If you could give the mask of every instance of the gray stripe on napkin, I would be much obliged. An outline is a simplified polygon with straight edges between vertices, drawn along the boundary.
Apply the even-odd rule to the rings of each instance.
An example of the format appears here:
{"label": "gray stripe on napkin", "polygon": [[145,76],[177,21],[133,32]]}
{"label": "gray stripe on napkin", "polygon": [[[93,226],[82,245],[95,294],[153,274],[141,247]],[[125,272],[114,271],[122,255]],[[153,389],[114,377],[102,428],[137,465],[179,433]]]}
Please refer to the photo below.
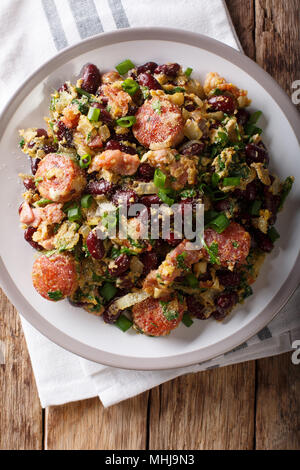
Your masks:
{"label": "gray stripe on napkin", "polygon": [[70,7],[76,23],[77,28],[81,38],[82,39],[95,35],[104,31],[102,24],[99,17],[93,0],[69,0]]}
{"label": "gray stripe on napkin", "polygon": [[246,348],[248,347],[248,345],[246,341],[245,343],[243,343],[232,350],[225,353],[224,352],[224,356],[230,355],[230,354]]}
{"label": "gray stripe on napkin", "polygon": [[48,21],[53,40],[57,50],[60,50],[68,46],[68,42],[65,35],[63,28],[54,0],[42,0],[43,8]]}
{"label": "gray stripe on napkin", "polygon": [[108,3],[110,7],[114,20],[118,29],[125,28],[129,27],[130,25],[125,11],[123,7],[122,2],[121,0],[108,0]]}
{"label": "gray stripe on napkin", "polygon": [[266,327],[262,329],[257,335],[260,340],[263,341],[267,339],[272,338],[272,335],[268,327]]}

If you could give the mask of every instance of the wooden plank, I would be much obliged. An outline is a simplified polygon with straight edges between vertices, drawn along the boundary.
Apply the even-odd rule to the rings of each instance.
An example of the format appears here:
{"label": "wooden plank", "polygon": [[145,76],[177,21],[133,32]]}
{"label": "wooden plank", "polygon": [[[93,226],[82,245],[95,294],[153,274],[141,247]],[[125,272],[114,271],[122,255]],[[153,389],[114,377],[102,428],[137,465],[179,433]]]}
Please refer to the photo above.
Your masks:
{"label": "wooden plank", "polygon": [[255,373],[255,362],[212,370],[178,378],[153,390],[150,403],[149,450],[165,449],[169,450],[198,449],[242,449],[247,450],[253,448],[254,430]]}
{"label": "wooden plank", "polygon": [[31,366],[19,318],[15,309],[0,289],[0,339],[4,344],[5,364],[0,365],[0,449],[27,450],[31,449],[33,450],[42,449],[43,434],[42,413]]}
{"label": "wooden plank", "polygon": [[245,54],[254,60],[255,60],[255,21],[254,0],[226,0],[226,3],[235,28]]}
{"label": "wooden plank", "polygon": [[256,449],[280,450],[300,450],[300,400],[299,396],[300,384],[300,365],[292,365],[291,358],[292,353],[289,353],[276,357],[264,359],[257,361],[257,390],[256,423]]}
{"label": "wooden plank", "polygon": [[285,1],[271,0],[255,0],[256,18],[256,31],[255,35],[256,47],[256,59],[258,63],[270,73],[289,94],[292,92],[291,86],[294,80],[299,80],[300,62],[300,35],[299,12],[299,0],[289,0]]}
{"label": "wooden plank", "polygon": [[147,412],[149,391],[145,393],[114,406],[105,410],[98,398],[73,403],[61,406],[50,407],[46,409],[45,422],[45,449],[84,450],[96,450],[100,449],[107,450],[116,449],[120,450],[127,449],[141,450],[146,448],[147,432]]}

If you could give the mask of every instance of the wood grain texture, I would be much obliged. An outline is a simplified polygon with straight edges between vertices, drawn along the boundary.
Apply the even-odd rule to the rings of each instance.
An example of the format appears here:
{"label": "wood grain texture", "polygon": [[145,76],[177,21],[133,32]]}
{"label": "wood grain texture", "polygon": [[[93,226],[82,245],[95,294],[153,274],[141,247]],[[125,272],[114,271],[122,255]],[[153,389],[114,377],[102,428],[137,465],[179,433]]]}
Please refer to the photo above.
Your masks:
{"label": "wood grain texture", "polygon": [[296,366],[292,364],[291,359],[292,353],[289,353],[276,357],[264,359],[257,361],[257,379],[256,412],[256,449],[281,450],[300,450],[300,401],[299,397],[300,385],[300,365]]}
{"label": "wood grain texture", "polygon": [[299,0],[255,0],[255,12],[256,28],[255,32],[256,54],[256,61],[275,78],[288,94],[291,94],[293,81],[300,79],[300,33],[299,10]]}
{"label": "wood grain texture", "polygon": [[90,450],[133,449],[138,450],[146,448],[147,430],[147,417],[148,399],[149,391],[145,393],[114,406],[104,409],[98,398],[68,404],[62,406],[50,407],[46,410],[45,421],[45,449],[62,449],[66,450],[75,449]]}
{"label": "wood grain texture", "polygon": [[253,449],[254,424],[255,376],[255,361],[243,364],[231,366],[220,369],[216,369],[178,378],[155,389],[151,392],[149,434],[149,450],[164,449],[191,449]]}
{"label": "wood grain texture", "polygon": [[0,365],[0,449],[9,449],[13,450],[30,449],[36,450],[42,448],[42,438],[43,432],[42,413],[30,362],[19,318],[14,308],[1,290],[0,297],[0,339],[4,344],[5,364]]}
{"label": "wood grain texture", "polygon": [[226,3],[235,28],[240,41],[243,48],[244,53],[250,57],[251,59],[255,60],[255,13],[254,4],[255,0],[226,0]]}

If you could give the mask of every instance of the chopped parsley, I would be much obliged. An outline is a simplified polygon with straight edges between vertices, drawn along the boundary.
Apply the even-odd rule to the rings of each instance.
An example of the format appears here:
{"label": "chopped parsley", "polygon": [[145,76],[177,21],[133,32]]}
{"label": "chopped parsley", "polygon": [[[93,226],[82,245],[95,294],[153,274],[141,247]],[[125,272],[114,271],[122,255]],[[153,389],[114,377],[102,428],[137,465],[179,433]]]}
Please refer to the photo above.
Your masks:
{"label": "chopped parsley", "polygon": [[183,190],[180,194],[180,197],[184,199],[187,198],[195,197],[196,195],[196,190],[194,189],[185,189],[187,190]]}
{"label": "chopped parsley", "polygon": [[161,103],[158,99],[158,101],[155,101],[152,105],[153,110],[158,114],[161,114]]}
{"label": "chopped parsley", "polygon": [[170,302],[159,301],[161,302],[159,302],[162,308],[163,314],[168,321],[172,321],[178,318],[179,312],[174,309],[170,308],[169,303]]}
{"label": "chopped parsley", "polygon": [[20,148],[23,148],[25,144],[25,142],[24,138],[22,138],[19,143]]}
{"label": "chopped parsley", "polygon": [[57,291],[51,291],[53,292],[49,291],[48,294],[48,296],[51,300],[56,301],[61,300],[63,297],[63,295],[61,291],[59,290],[55,290]]}
{"label": "chopped parsley", "polygon": [[187,253],[188,252],[184,252],[176,256],[177,263],[177,266],[178,268],[186,271],[190,269],[186,266],[184,259],[185,260]]}

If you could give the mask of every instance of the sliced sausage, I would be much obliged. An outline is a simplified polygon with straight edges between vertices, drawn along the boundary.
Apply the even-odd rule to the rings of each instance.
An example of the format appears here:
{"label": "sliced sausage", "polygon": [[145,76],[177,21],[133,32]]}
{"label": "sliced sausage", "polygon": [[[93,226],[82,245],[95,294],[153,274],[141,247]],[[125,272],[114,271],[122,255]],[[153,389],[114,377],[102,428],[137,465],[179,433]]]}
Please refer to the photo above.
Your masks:
{"label": "sliced sausage", "polygon": [[[212,229],[206,229],[204,235],[205,242],[209,248],[215,242],[218,246],[218,251],[217,256],[222,266],[226,267],[235,265],[236,264],[244,264],[249,253],[251,243],[251,239],[250,235],[242,226],[234,222],[229,225],[225,231],[219,234]],[[209,261],[210,257],[206,250],[203,250],[204,256]]]}
{"label": "sliced sausage", "polygon": [[174,299],[168,302],[161,302],[157,299],[150,297],[145,300],[133,306],[132,310],[134,323],[144,334],[152,336],[164,336],[170,333],[170,331],[174,329],[178,326],[182,319],[183,314],[185,310],[185,304],[179,302],[177,298]]}
{"label": "sliced sausage", "polygon": [[183,131],[184,124],[180,108],[165,99],[154,98],[151,100],[146,102],[141,106],[136,114],[136,122],[133,127],[133,132],[135,137],[144,147],[152,149],[159,149],[173,147],[180,143],[184,136]]}
{"label": "sliced sausage", "polygon": [[50,257],[43,255],[36,259],[33,265],[32,274],[33,285],[39,294],[46,299],[55,301],[71,295],[76,290],[78,283],[75,262],[71,256],[66,256],[61,254],[59,255],[53,255]]}
{"label": "sliced sausage", "polygon": [[37,189],[42,197],[57,202],[66,202],[80,195],[86,184],[86,180],[83,172],[73,160],[64,155],[52,154],[48,154],[40,161],[35,177],[38,184]]}

